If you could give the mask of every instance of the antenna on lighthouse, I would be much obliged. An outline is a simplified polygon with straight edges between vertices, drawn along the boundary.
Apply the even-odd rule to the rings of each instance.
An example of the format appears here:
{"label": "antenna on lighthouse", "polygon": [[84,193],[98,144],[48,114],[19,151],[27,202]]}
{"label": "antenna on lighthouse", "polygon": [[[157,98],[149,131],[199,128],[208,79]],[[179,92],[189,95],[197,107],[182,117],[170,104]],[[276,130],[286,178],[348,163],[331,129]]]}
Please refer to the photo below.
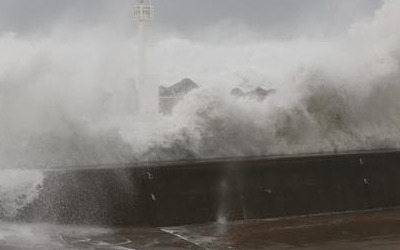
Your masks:
{"label": "antenna on lighthouse", "polygon": [[139,24],[139,35],[138,58],[138,67],[137,82],[136,86],[138,92],[139,108],[140,115],[151,116],[158,114],[159,91],[159,87],[157,83],[152,78],[148,73],[146,53],[146,23],[154,19],[155,9],[153,0],[140,0],[134,5],[133,10],[134,18]]}

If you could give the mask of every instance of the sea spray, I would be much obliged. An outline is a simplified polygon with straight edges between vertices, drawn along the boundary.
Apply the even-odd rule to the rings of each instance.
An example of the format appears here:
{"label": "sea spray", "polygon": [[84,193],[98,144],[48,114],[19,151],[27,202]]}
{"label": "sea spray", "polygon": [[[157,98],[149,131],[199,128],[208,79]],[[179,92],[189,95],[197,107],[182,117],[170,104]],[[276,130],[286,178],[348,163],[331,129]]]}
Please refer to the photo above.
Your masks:
{"label": "sea spray", "polygon": [[[365,149],[398,148],[400,139],[400,120],[398,115],[400,87],[399,78],[400,35],[396,28],[399,22],[400,0],[387,0],[371,20],[358,21],[344,34],[327,37],[312,38],[302,37],[287,39],[248,38],[244,41],[227,38],[221,29],[221,39],[202,40],[196,41],[172,35],[153,42],[149,51],[155,73],[160,76],[160,85],[170,85],[188,76],[200,85],[200,89],[193,91],[179,102],[171,115],[162,117],[154,124],[139,122],[134,112],[135,99],[132,79],[134,75],[136,38],[128,38],[97,27],[90,30],[83,28],[57,30],[47,35],[21,36],[12,33],[2,34],[0,38],[0,168],[70,166],[154,160],[169,160],[298,153],[328,152]],[[262,102],[256,100],[236,98],[229,93],[235,86],[250,90],[259,87],[277,90]]]}
{"label": "sea spray", "polygon": [[40,190],[44,179],[43,173],[39,171],[23,170],[0,170],[0,218],[9,220],[15,218],[18,214],[20,210],[24,208],[32,202],[39,197]]}

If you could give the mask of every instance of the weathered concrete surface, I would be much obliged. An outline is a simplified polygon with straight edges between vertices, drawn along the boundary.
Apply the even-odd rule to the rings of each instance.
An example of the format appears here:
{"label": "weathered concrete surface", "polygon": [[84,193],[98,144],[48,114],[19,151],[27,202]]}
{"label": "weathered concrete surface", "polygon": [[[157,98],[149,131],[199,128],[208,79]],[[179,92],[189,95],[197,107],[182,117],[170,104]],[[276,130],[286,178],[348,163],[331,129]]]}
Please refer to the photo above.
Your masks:
{"label": "weathered concrete surface", "polygon": [[232,222],[225,224],[215,224],[195,225],[171,228],[162,229],[203,249],[211,249],[216,250],[221,249],[265,249],[272,250],[304,249],[311,250],[330,249],[334,250],[338,249],[381,250],[386,250],[400,249],[400,210],[389,210],[385,211],[372,211],[363,213],[322,215],[306,217],[286,218],[275,220],[262,220],[240,221]]}
{"label": "weathered concrete surface", "polygon": [[17,220],[69,224],[88,224],[128,226],[167,226],[193,224],[223,220],[259,219],[292,215],[359,210],[400,205],[400,151],[390,152],[361,152],[331,155],[318,155],[215,160],[209,161],[166,163],[157,165],[139,166],[132,165],[120,166],[110,166],[102,168],[48,171],[39,199],[20,213]]}

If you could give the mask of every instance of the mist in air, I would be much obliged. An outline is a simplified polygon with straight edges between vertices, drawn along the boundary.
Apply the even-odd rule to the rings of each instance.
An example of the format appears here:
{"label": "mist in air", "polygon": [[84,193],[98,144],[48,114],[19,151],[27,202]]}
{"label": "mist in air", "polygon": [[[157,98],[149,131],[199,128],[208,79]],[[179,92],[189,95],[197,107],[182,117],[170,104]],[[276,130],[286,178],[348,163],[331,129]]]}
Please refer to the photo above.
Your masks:
{"label": "mist in air", "polygon": [[[400,0],[368,1],[316,1],[284,1],[280,4],[264,4],[254,0],[258,7],[252,8],[238,1],[218,1],[200,1],[187,1],[179,4],[166,1],[157,2],[157,20],[153,23],[151,38],[148,45],[151,69],[161,85],[169,86],[187,77],[195,81],[200,87],[181,100],[171,114],[150,125],[136,122],[132,81],[136,74],[138,40],[136,26],[131,17],[131,2],[127,1],[76,1],[48,4],[43,0],[35,5],[47,7],[23,6],[23,1],[2,0],[0,34],[0,168],[26,168],[74,166],[158,160],[171,160],[329,152],[357,150],[398,148],[400,143],[400,34],[397,27],[400,22]],[[277,90],[263,101],[232,96],[230,91],[237,87],[247,91],[260,87]]]}

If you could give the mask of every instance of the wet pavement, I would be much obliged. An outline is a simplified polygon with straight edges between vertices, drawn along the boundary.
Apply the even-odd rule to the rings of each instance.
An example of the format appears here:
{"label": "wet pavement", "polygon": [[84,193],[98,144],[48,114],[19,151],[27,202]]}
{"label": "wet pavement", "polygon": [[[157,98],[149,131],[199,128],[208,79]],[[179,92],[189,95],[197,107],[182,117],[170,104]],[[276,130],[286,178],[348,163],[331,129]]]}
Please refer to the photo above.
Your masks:
{"label": "wet pavement", "polygon": [[347,249],[400,249],[400,210],[381,211],[310,216],[264,220],[242,221],[223,223],[216,223],[168,228],[126,228],[114,229],[89,227],[59,226],[44,224],[28,225],[0,224],[0,250],[102,250],[113,249],[117,250],[142,249],[242,249]]}

